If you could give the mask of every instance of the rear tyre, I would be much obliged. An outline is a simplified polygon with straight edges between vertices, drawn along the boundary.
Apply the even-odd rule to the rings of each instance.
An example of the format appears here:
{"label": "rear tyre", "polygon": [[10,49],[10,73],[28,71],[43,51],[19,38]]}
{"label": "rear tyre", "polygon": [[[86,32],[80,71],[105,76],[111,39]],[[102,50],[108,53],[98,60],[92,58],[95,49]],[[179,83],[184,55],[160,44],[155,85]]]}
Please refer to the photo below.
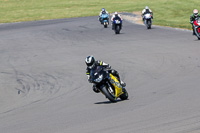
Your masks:
{"label": "rear tyre", "polygon": [[120,99],[123,100],[129,99],[128,98],[128,93],[124,87],[123,92],[124,92],[121,96],[120,94]]}
{"label": "rear tyre", "polygon": [[118,24],[116,27],[115,33],[118,34],[120,33],[120,26]]}
{"label": "rear tyre", "polygon": [[107,24],[104,24],[104,28],[107,28]]}
{"label": "rear tyre", "polygon": [[102,90],[103,93],[106,97],[107,98],[112,102],[116,102],[116,100],[114,96],[111,95],[113,94],[110,94],[106,87],[103,87]]}

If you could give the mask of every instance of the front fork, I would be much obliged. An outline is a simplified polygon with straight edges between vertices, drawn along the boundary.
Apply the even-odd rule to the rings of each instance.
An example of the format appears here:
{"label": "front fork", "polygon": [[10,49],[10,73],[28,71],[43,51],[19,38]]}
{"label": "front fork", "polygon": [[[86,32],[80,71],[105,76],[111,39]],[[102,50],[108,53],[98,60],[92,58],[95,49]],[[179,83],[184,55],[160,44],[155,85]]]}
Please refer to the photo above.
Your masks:
{"label": "front fork", "polygon": [[110,82],[106,81],[106,86],[105,84],[101,86],[100,85],[100,90],[102,94],[104,94],[101,90],[103,87],[106,87],[111,95],[114,97],[115,97],[115,92],[112,87],[109,83]]}

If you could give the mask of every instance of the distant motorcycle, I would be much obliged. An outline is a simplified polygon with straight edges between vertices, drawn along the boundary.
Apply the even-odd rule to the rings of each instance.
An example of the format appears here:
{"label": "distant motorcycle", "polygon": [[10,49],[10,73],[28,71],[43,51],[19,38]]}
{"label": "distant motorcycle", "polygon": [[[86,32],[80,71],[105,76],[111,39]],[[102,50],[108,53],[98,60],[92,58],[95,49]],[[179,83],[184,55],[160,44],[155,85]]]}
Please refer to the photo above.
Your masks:
{"label": "distant motorcycle", "polygon": [[144,15],[144,24],[146,25],[147,29],[151,29],[152,21],[153,23],[152,19],[152,15],[149,13],[148,13]]}
{"label": "distant motorcycle", "polygon": [[101,16],[101,24],[105,25],[104,26],[104,28],[108,28],[107,27],[109,23],[109,17],[107,13],[103,14]]}
{"label": "distant motorcycle", "polygon": [[114,18],[113,23],[114,27],[113,28],[115,29],[113,29],[115,32],[115,34],[120,34],[120,31],[122,27],[122,20],[117,19],[115,20]]}
{"label": "distant motorcycle", "polygon": [[198,18],[194,21],[193,26],[195,33],[196,37],[197,35],[198,40],[200,40],[200,22],[199,18]]}
{"label": "distant motorcycle", "polygon": [[112,102],[117,102],[117,98],[120,98],[122,100],[126,100],[128,98],[128,94],[125,88],[122,87],[118,79],[110,73],[109,72],[107,69],[101,66],[95,66],[95,67],[91,69],[90,74],[90,82],[95,83],[97,88],[98,88],[101,93],[105,95],[105,97],[109,99]]}

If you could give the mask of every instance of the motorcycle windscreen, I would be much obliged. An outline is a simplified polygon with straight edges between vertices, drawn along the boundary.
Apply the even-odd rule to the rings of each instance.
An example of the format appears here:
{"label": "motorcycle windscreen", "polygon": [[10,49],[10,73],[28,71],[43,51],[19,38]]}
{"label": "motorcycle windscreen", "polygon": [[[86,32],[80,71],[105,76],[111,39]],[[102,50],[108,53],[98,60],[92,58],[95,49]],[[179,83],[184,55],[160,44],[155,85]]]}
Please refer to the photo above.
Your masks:
{"label": "motorcycle windscreen", "polygon": [[119,97],[122,93],[123,95],[122,87],[116,77],[111,74],[110,73],[111,80],[110,81],[115,88],[115,97]]}
{"label": "motorcycle windscreen", "polygon": [[145,13],[145,18],[148,19],[150,19],[152,17],[150,13],[146,14]]}
{"label": "motorcycle windscreen", "polygon": [[93,80],[97,78],[98,78],[99,74],[102,70],[102,66],[94,66],[91,70],[90,75]]}
{"label": "motorcycle windscreen", "polygon": [[102,14],[102,16],[100,17],[104,18],[108,18],[108,15],[106,14]]}

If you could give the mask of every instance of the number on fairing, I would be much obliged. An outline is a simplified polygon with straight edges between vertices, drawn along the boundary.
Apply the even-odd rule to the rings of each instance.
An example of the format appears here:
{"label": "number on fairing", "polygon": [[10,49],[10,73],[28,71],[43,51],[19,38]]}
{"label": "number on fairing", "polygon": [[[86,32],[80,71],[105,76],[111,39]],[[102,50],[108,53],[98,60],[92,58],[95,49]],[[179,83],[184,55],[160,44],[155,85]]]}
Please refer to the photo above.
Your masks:
{"label": "number on fairing", "polygon": [[118,24],[121,22],[118,20],[115,21],[117,25]]}

